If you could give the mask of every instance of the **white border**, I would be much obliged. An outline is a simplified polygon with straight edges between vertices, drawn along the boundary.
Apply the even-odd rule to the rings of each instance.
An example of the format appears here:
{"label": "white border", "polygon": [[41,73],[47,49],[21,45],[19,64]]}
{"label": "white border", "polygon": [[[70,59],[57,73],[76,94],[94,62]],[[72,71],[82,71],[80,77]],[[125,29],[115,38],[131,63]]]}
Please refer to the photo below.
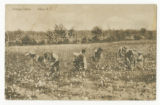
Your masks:
{"label": "white border", "polygon": [[14,4],[19,3],[17,4],[21,3],[20,4],[26,3],[31,4],[35,3],[33,4],[37,3],[35,4],[39,3],[37,4],[45,4],[52,3],[57,4],[55,3],[61,4],[65,4],[63,3],[68,4],[105,4],[103,3],[107,4],[105,3],[110,4],[125,4],[132,3],[136,4],[134,3],[138,4],[136,3],[140,4],[138,3],[143,4],[151,4],[156,3],[159,1],[157,0],[131,0],[133,1],[129,0],[40,0],[34,1],[36,0],[32,1],[34,0],[4,0],[1,2],[6,3],[16,3]]}
{"label": "white border", "polygon": [[[152,105],[150,104],[156,105],[160,104],[160,82],[160,73],[158,69],[159,67],[160,69],[159,59],[160,61],[160,49],[159,51],[160,45],[159,28],[160,30],[159,24],[159,20],[158,18],[160,17],[159,10],[160,12],[159,5],[159,0],[119,0],[33,0],[1,0],[0,3],[0,50],[1,48],[0,55],[0,95],[0,104],[3,105],[11,105],[15,104],[22,105],[26,105],[30,104],[35,105],[41,105],[45,104],[49,105],[53,104],[60,105],[72,104],[81,105],[79,104],[87,105],[91,104],[96,105],[104,105],[108,104],[117,105],[133,105],[137,104],[145,105],[147,104]],[[5,46],[4,48],[5,40],[5,4],[157,4],[157,26],[157,85],[157,97],[156,101],[9,101],[5,100],[4,93],[4,64],[5,58],[4,60]]]}

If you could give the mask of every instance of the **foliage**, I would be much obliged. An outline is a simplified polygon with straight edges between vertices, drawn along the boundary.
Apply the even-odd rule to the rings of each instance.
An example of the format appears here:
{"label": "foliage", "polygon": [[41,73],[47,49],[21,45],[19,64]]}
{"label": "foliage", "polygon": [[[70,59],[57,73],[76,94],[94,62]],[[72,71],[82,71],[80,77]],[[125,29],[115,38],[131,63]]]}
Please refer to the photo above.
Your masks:
{"label": "foliage", "polygon": [[143,39],[142,38],[142,36],[140,35],[134,35],[134,39],[137,40]]}
{"label": "foliage", "polygon": [[22,39],[22,44],[25,45],[32,45],[36,44],[36,41],[33,39],[32,39],[26,35],[26,37],[25,35]]}
{"label": "foliage", "polygon": [[110,30],[112,29],[106,30],[102,30],[100,27],[96,26],[91,30],[76,30],[73,28],[72,28],[68,30],[61,24],[59,25],[56,24],[53,30],[49,30],[45,32],[27,31],[18,30],[16,31],[6,31],[5,34],[5,39],[6,45],[12,46],[13,45],[29,45],[40,44],[38,45],[47,44],[70,44],[75,43],[73,44],[80,43],[91,43],[110,42],[117,41],[130,40],[139,40],[143,39],[152,40],[156,40],[156,31],[151,31],[144,28],[142,28],[139,30]]}
{"label": "foliage", "polygon": [[100,35],[102,35],[102,29],[100,27],[96,26],[92,29],[91,33],[92,31],[93,37],[92,38],[94,42],[96,41],[100,41],[99,40]]}

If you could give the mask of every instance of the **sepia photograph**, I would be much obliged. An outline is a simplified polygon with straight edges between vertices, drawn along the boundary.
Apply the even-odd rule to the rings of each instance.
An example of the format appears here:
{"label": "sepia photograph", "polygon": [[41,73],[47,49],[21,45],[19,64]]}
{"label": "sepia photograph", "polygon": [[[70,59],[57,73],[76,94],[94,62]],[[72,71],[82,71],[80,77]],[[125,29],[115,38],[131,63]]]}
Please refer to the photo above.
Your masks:
{"label": "sepia photograph", "polygon": [[156,71],[157,21],[157,4],[6,4],[5,7],[5,88],[5,99],[8,100],[108,100],[156,100]]}

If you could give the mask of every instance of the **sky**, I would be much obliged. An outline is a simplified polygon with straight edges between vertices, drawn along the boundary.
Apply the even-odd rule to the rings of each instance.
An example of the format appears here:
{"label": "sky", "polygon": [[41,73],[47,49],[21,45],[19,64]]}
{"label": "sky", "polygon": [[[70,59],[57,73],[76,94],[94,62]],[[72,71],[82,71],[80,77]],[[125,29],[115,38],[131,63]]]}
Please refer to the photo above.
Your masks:
{"label": "sky", "polygon": [[5,27],[6,31],[22,30],[27,31],[45,31],[54,29],[55,24],[62,24],[68,29],[73,28],[77,30],[91,30],[94,26],[98,26],[105,30],[106,29],[136,29],[145,28],[151,30],[156,30],[156,22],[157,24],[156,15],[156,5],[150,4],[137,5],[135,4],[118,5],[114,4],[95,4],[97,5],[85,4],[59,5],[27,5],[18,4],[20,5],[12,4],[8,4],[7,6],[6,4],[5,17]]}

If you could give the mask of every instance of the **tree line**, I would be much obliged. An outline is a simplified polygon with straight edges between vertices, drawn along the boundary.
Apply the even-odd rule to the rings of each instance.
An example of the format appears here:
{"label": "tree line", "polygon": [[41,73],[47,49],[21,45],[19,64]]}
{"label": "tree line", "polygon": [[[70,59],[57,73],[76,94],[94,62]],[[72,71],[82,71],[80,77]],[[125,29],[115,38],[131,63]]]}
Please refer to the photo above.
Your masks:
{"label": "tree line", "polygon": [[139,40],[143,39],[150,40],[156,40],[156,31],[153,31],[142,28],[138,30],[114,30],[112,29],[104,30],[101,28],[97,26],[93,27],[93,29],[91,30],[76,30],[73,28],[72,28],[68,30],[61,24],[58,25],[56,24],[53,30],[49,30],[45,32],[37,31],[24,31],[20,30],[12,31],[6,31],[5,34],[5,39],[6,45],[10,46],[17,45],[35,45],[54,44],[68,44],[87,43],[94,43],[111,42],[115,41],[132,40]]}

